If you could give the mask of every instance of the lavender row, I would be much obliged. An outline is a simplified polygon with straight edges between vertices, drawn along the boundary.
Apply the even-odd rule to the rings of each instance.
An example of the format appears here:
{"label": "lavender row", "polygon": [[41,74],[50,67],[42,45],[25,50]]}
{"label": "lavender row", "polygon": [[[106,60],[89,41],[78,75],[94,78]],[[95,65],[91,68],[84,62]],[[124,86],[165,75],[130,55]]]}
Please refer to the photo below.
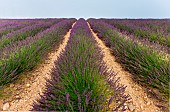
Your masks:
{"label": "lavender row", "polygon": [[158,97],[156,98],[160,98],[159,100],[167,101],[169,96],[169,86],[170,66],[169,59],[164,59],[164,57],[160,54],[149,48],[141,45],[137,43],[132,40],[129,40],[119,34],[116,29],[112,26],[106,23],[93,19],[89,19],[91,20],[88,20],[93,29],[104,42],[105,40],[105,44],[113,50],[113,52],[117,59],[117,61],[121,63],[124,68],[134,75],[133,79],[138,81],[141,85],[144,85],[149,88],[153,88],[159,91],[161,93],[153,92]]}
{"label": "lavender row", "polygon": [[118,83],[118,79],[115,78],[115,74],[111,71],[109,71],[105,65],[102,60],[103,56],[100,49],[97,45],[97,43],[92,35],[87,23],[84,19],[79,19],[72,29],[70,38],[64,52],[63,51],[57,61],[55,61],[55,66],[52,71],[52,76],[51,80],[48,80],[46,91],[40,100],[34,103],[33,110],[40,111],[68,111],[85,112],[112,111],[125,110],[123,104],[128,100],[128,96],[124,95],[125,87],[124,87]]}
{"label": "lavender row", "polygon": [[[158,35],[160,36],[162,35],[164,37],[168,36],[170,32],[169,31],[170,25],[169,27],[170,23],[170,20],[168,19],[162,20],[164,19],[160,20],[151,20],[145,19],[147,20],[141,19],[127,19],[129,20],[125,19],[127,20],[123,19],[104,19],[104,21],[105,21],[116,26],[116,25],[121,26],[122,24],[122,28],[124,24],[126,28],[126,26],[130,29],[126,29],[130,31],[130,30],[134,31],[132,30],[139,30],[148,31],[156,33],[160,34]],[[123,31],[123,28],[122,29]]]}
{"label": "lavender row", "polygon": [[136,37],[141,38],[145,38],[149,39],[149,41],[161,44],[162,45],[170,47],[170,21],[169,19],[165,20],[120,20],[113,19],[109,20],[103,20],[106,22],[116,27],[122,32],[125,34],[130,35],[134,35]]}
{"label": "lavender row", "polygon": [[14,24],[10,25],[12,24],[10,24],[7,26],[0,28],[0,40],[2,36],[7,34],[11,32],[22,28],[26,26],[31,25],[36,23],[35,20],[27,20],[23,21],[19,21]]}
{"label": "lavender row", "polygon": [[[25,26],[29,26],[35,24],[46,22],[50,22],[51,20],[51,22],[58,21],[59,19],[30,19],[26,20],[28,19],[24,20],[19,19],[19,20],[16,21],[11,24],[10,23],[5,26],[1,28],[0,29],[0,39],[1,37],[1,36],[11,32],[12,31],[14,31]],[[13,21],[11,20],[10,20],[8,21]],[[60,21],[61,20],[62,20],[61,18]]]}
{"label": "lavender row", "polygon": [[4,48],[0,49],[1,54],[0,55],[0,60],[4,60],[9,58],[10,55],[16,52],[19,52],[17,51],[21,49],[20,48],[24,46],[28,46],[33,43],[37,41],[39,39],[43,37],[43,35],[45,35],[54,30],[55,28],[56,30],[56,27],[63,25],[61,24],[66,24],[64,23],[68,20],[60,22],[55,21],[57,22],[57,23],[51,26],[51,27],[44,30],[40,32],[34,36],[27,37],[26,39],[18,41],[16,41],[11,44],[6,45]]}
{"label": "lavender row", "polygon": [[[50,20],[46,21],[48,20],[44,21],[46,20],[38,20],[40,21],[34,20],[32,20],[29,22],[33,21],[31,22],[35,25],[29,25],[26,27],[21,29],[14,32],[12,32],[4,36],[4,37],[9,38],[10,38],[18,33],[26,31],[31,29],[32,28],[33,28],[39,25],[44,25],[48,24],[46,25],[51,24],[61,21],[63,19],[59,20],[61,19],[54,20],[56,19],[52,20],[54,19]],[[16,23],[15,25],[17,25]]]}
{"label": "lavender row", "polygon": [[4,27],[10,24],[14,24],[19,21],[15,20],[2,20],[4,21],[0,22],[0,28]]}
{"label": "lavender row", "polygon": [[[168,47],[164,45],[162,45],[156,42],[152,42],[147,38],[138,38],[132,34],[126,34],[128,33],[124,31],[120,31],[120,29],[117,29],[119,28],[113,26],[113,25],[110,26],[113,28],[110,28],[115,30],[113,31],[122,32],[120,34],[127,39],[131,40],[144,46],[150,48],[148,49],[152,49],[156,51],[157,52],[158,52],[163,55],[168,56],[170,51],[169,47]],[[108,22],[105,22],[107,20],[97,19],[94,21],[99,22],[104,22],[103,24],[107,23],[106,24],[107,26],[111,24],[108,24]]]}
{"label": "lavender row", "polygon": [[1,20],[0,24],[0,28],[1,28],[13,25],[18,24],[18,22],[20,22],[24,23],[28,21],[36,21],[34,22],[40,21],[44,21],[44,19],[35,19],[37,20],[33,19],[6,19],[2,20],[0,19]]}
{"label": "lavender row", "polygon": [[6,35],[1,38],[0,47],[0,49],[4,47],[9,44],[12,44],[13,42],[26,39],[27,37],[36,35],[38,32],[50,27],[51,25],[56,23],[57,22],[61,21],[60,19],[58,20],[52,20],[45,22],[43,21],[39,23],[25,27],[21,29],[10,33]]}
{"label": "lavender row", "polygon": [[3,85],[12,81],[17,78],[19,74],[25,71],[27,71],[33,68],[46,54],[47,56],[47,51],[48,51],[54,47],[52,46],[57,46],[63,39],[63,37],[66,33],[71,27],[75,19],[66,19],[56,24],[42,32],[38,33],[37,35],[33,37],[29,37],[28,39],[18,42],[18,44],[14,44],[17,46],[8,46],[11,51],[13,48],[14,47],[14,52],[10,52],[8,56],[0,60],[0,86],[4,86]]}

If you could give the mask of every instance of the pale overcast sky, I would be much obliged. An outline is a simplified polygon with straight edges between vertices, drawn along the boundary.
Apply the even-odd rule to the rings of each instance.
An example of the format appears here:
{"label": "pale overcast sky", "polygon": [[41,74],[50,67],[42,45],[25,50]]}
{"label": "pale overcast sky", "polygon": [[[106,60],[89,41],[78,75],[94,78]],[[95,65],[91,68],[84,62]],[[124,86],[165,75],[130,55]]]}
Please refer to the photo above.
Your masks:
{"label": "pale overcast sky", "polygon": [[0,18],[45,18],[54,17],[59,18],[63,17],[70,18],[68,17],[81,18],[79,17],[88,18],[92,18],[90,17],[97,18],[170,18],[170,0],[0,0]]}

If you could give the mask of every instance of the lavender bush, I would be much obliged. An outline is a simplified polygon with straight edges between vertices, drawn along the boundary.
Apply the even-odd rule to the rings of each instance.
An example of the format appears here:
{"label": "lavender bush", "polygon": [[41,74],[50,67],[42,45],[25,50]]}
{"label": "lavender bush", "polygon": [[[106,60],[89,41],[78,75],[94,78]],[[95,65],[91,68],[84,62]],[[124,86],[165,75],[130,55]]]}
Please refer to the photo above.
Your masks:
{"label": "lavender bush", "polygon": [[166,46],[170,47],[170,31],[169,33],[170,25],[170,21],[169,19],[161,20],[153,20],[155,19],[147,20],[139,19],[135,20],[135,19],[130,20],[118,19],[113,19],[109,20],[105,19],[104,21],[118,28],[122,32],[129,35],[133,34],[135,37],[142,38],[148,38],[151,42],[155,42],[163,45]]}
{"label": "lavender bush", "polygon": [[162,94],[156,94],[159,96],[164,99],[161,100],[167,100],[169,96],[169,82],[170,70],[170,66],[169,59],[164,59],[162,55],[159,54],[153,50],[139,44],[130,40],[125,39],[124,37],[120,36],[113,26],[110,25],[99,20],[91,19],[88,20],[95,32],[97,32],[101,39],[104,40],[113,51],[114,55],[117,57],[117,61],[118,61],[128,70],[133,74],[134,74],[135,79],[137,79],[142,85],[146,85],[150,87],[156,88]]}
{"label": "lavender bush", "polygon": [[[1,41],[0,44],[0,49],[9,44],[12,44],[13,42],[26,39],[28,36],[33,36],[37,34],[38,32],[50,27],[51,25],[55,23],[54,20],[50,20],[52,21],[46,22],[42,21],[41,23],[38,22],[37,24],[31,25],[23,28],[19,30],[15,31],[3,36],[0,40]],[[55,19],[56,22],[62,21],[60,20],[56,21]]]}
{"label": "lavender bush", "polygon": [[[30,25],[46,22],[51,22],[51,24],[58,22],[56,21],[64,20],[62,19],[58,19],[54,18],[56,19],[23,19],[25,20],[20,19],[16,21],[11,24],[10,23],[5,26],[1,28],[0,29],[0,40],[2,36],[15,31],[18,30],[27,26],[32,26]],[[13,20],[8,20],[11,21]]]}
{"label": "lavender bush", "polygon": [[123,104],[128,100],[128,96],[124,95],[125,87],[124,87],[118,83],[118,79],[115,79],[115,75],[112,71],[108,71],[107,67],[102,61],[103,56],[87,24],[84,19],[79,19],[71,31],[71,35],[65,50],[60,55],[59,59],[55,62],[55,66],[52,71],[52,80],[49,80],[47,84],[46,91],[40,100],[37,101],[33,106],[33,110],[40,111],[72,111],[87,112],[108,111],[112,111],[125,110]]}
{"label": "lavender bush", "polygon": [[[0,84],[1,86],[5,84],[10,82],[16,78],[17,78],[18,74],[31,69],[38,63],[47,52],[49,50],[55,45],[56,47],[63,39],[63,37],[66,33],[71,27],[73,23],[74,21],[75,23],[75,19],[66,19],[56,24],[42,32],[38,33],[36,36],[28,38],[27,40],[24,40],[18,44],[17,43],[14,51],[15,52],[10,52],[8,56],[0,60]],[[12,44],[10,50],[14,49],[13,48]]]}

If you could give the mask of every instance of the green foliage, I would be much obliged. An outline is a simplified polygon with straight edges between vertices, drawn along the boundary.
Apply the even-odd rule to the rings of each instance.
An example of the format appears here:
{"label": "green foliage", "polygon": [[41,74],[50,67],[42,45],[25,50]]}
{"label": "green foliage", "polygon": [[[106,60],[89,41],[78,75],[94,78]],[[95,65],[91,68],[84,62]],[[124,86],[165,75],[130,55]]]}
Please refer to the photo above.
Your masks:
{"label": "green foliage", "polygon": [[[125,87],[119,84],[115,77],[115,75],[112,71],[108,71],[105,65],[102,60],[103,55],[100,48],[98,47],[94,37],[93,37],[91,32],[85,20],[81,18],[75,25],[72,29],[71,35],[67,45],[64,52],[61,53],[59,58],[55,61],[55,66],[52,71],[52,76],[51,80],[49,80],[47,85],[47,89],[43,96],[37,103],[33,105],[34,109],[32,110],[51,111],[66,111],[94,112],[103,111],[103,112],[111,110],[111,111],[115,110],[116,111],[123,109],[123,105],[127,100],[128,96],[124,95]],[[109,107],[111,103],[114,106]]]}
{"label": "green foliage", "polygon": [[[120,61],[125,67],[127,69],[137,77],[141,80],[140,81],[153,87],[158,88],[168,99],[169,91],[169,85],[170,67],[169,69],[170,64],[169,61],[163,59],[163,56],[162,56],[153,50],[150,49],[146,47],[140,45],[130,40],[127,40],[117,35],[114,35],[109,38],[111,43],[111,47],[114,51],[115,55],[120,58]],[[108,35],[110,35],[110,29],[108,32]]]}
{"label": "green foliage", "polygon": [[4,36],[1,41],[0,44],[0,48],[2,48],[7,45],[10,44],[14,43],[12,42],[23,40],[30,36],[34,36],[39,32],[45,29],[46,28],[48,27],[39,27],[37,28],[36,28],[26,31],[16,34],[11,37],[6,37]]}
{"label": "green foliage", "polygon": [[[16,46],[15,52],[10,52],[8,57],[3,59],[0,59],[0,86],[2,86],[12,81],[18,77],[18,74],[23,73],[21,72],[27,71],[31,69],[37,65],[40,61],[47,53],[54,45],[56,46],[60,44],[60,43],[63,38],[62,38],[71,26],[73,21],[69,20],[65,24],[63,20],[63,22],[61,22],[61,25],[56,24],[55,26],[55,30],[52,26],[49,30],[48,28],[47,31],[50,30],[49,32],[44,31],[43,35],[38,35],[34,37],[32,37],[34,40],[31,39],[26,41],[27,43],[23,46],[21,48],[17,48]],[[35,30],[33,33],[31,29],[29,35],[32,34],[35,34],[36,31],[36,33],[41,30]],[[25,34],[25,33],[21,35],[23,36],[21,37],[18,39],[25,38],[25,36],[22,35],[27,35],[29,34]],[[16,35],[15,41],[19,41],[18,40]],[[5,40],[8,41],[8,39]],[[3,42],[5,42],[4,40]]]}
{"label": "green foliage", "polygon": [[[119,34],[115,28],[108,24],[104,22],[96,20],[91,19],[89,22],[92,26],[92,27],[98,34],[99,35],[104,38],[103,36],[108,40],[110,45],[109,45],[117,59],[125,68],[133,74],[135,79],[136,79],[141,83],[139,84],[150,86],[148,87],[156,88],[161,94],[158,93],[157,95],[165,98],[167,100],[168,100],[169,94],[169,87],[170,81],[169,83],[170,75],[170,61],[168,58],[168,56],[166,57],[154,50],[140,44],[139,43],[127,38],[120,35]],[[153,41],[157,36],[153,34],[153,39],[152,37]],[[105,41],[106,39],[102,39]]]}
{"label": "green foliage", "polygon": [[170,33],[170,27],[168,27],[167,30],[168,33]]}

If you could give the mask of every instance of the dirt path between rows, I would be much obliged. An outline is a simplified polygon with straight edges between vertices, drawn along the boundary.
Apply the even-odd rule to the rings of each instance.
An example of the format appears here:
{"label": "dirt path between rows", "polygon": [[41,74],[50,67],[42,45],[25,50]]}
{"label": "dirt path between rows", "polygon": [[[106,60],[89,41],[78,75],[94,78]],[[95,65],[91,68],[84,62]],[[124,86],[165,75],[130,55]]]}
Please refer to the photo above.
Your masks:
{"label": "dirt path between rows", "polygon": [[[26,80],[23,86],[23,83],[14,85],[11,85],[11,87],[17,88],[22,87],[21,90],[18,90],[19,93],[15,95],[15,97],[13,101],[7,102],[3,105],[3,110],[14,111],[28,111],[32,109],[32,106],[33,102],[41,98],[40,95],[43,95],[43,91],[45,90],[46,84],[46,79],[51,79],[51,73],[50,75],[51,70],[54,66],[54,61],[56,61],[60,54],[62,50],[64,50],[66,46],[70,36],[71,28],[64,37],[64,39],[62,43],[59,46],[54,52],[48,54],[48,59],[42,64],[38,65],[37,69],[36,69],[32,71],[27,74],[31,75],[31,80],[25,79]],[[73,27],[73,26],[75,23],[71,26]]]}
{"label": "dirt path between rows", "polygon": [[105,46],[105,45],[98,37],[96,33],[94,33],[89,24],[88,22],[88,24],[90,29],[97,42],[99,47],[101,48],[104,55],[104,57],[103,59],[109,69],[112,69],[116,74],[117,72],[117,77],[120,77],[120,83],[126,86],[127,86],[125,93],[129,95],[132,99],[127,103],[124,105],[126,105],[125,108],[129,109],[126,111],[135,112],[161,112],[158,107],[157,108],[154,104],[154,100],[148,97],[147,93],[144,91],[143,87],[142,87],[136,83],[132,80],[132,75],[128,72],[123,69],[120,64],[115,61],[115,58],[111,53],[109,48]]}

